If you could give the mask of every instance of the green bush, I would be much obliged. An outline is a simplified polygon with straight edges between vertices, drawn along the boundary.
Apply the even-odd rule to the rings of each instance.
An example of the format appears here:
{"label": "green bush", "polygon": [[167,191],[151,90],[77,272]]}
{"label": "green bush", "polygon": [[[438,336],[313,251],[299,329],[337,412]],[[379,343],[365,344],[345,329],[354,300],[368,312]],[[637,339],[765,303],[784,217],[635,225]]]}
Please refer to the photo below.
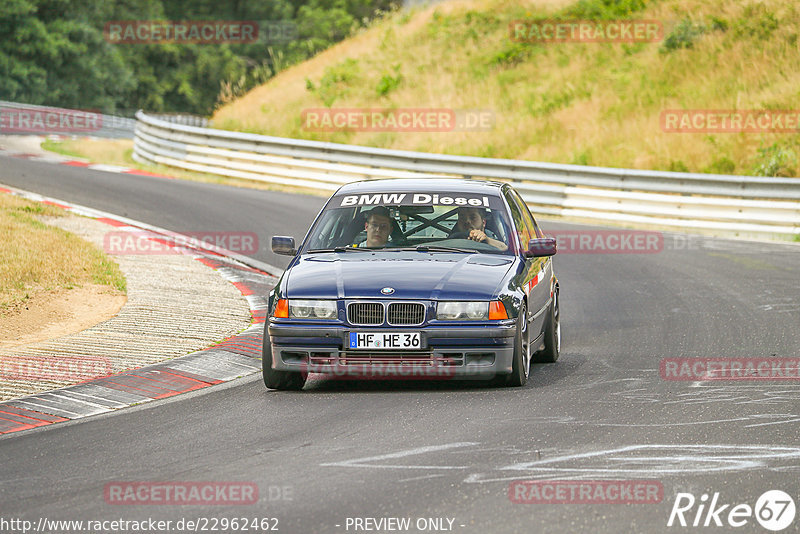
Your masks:
{"label": "green bush", "polygon": [[400,63],[392,66],[394,72],[394,76],[388,73],[384,73],[378,83],[376,90],[379,96],[385,96],[399,86],[402,80],[402,76],[400,73]]}
{"label": "green bush", "polygon": [[714,31],[720,31],[724,32],[728,30],[729,24],[725,19],[711,15],[710,20],[710,28]]}
{"label": "green bush", "polygon": [[715,174],[733,174],[735,171],[736,165],[730,158],[726,157],[722,157],[715,160],[707,167],[703,171],[704,173]]}
{"label": "green bush", "polygon": [[669,163],[668,171],[675,172],[690,172],[688,168],[685,163],[679,160],[674,160]]}
{"label": "green bush", "polygon": [[336,65],[326,68],[317,88],[311,80],[306,79],[306,88],[320,98],[326,107],[331,107],[335,100],[343,96],[347,93],[349,84],[358,79],[360,72],[358,61],[351,57]]}
{"label": "green bush", "polygon": [[768,11],[766,7],[761,4],[751,4],[745,7],[742,17],[736,20],[733,27],[735,37],[740,38],[755,38],[763,40],[768,38],[779,25],[778,21],[774,14]]}
{"label": "green bush", "polygon": [[586,20],[610,20],[628,17],[630,15],[645,8],[650,3],[646,0],[581,0],[575,5],[566,11],[566,18],[570,18]]}
{"label": "green bush", "polygon": [[540,94],[532,93],[526,101],[526,107],[531,115],[538,117],[546,115],[569,106],[573,100],[575,94],[571,91],[567,90],[562,92],[547,92]]}
{"label": "green bush", "polygon": [[768,147],[758,149],[758,156],[755,164],[752,170],[752,175],[757,176],[780,177],[792,177],[797,176],[796,170],[798,161],[796,152],[788,147],[780,146],[776,143]]}
{"label": "green bush", "polygon": [[490,56],[489,61],[490,65],[503,67],[516,65],[524,61],[529,58],[533,50],[534,45],[522,42],[508,42],[505,47]]}
{"label": "green bush", "polygon": [[578,153],[573,154],[573,157],[571,163],[577,165],[581,165],[586,166],[591,165],[591,157],[588,150],[583,151]]}
{"label": "green bush", "polygon": [[705,26],[693,23],[690,19],[684,17],[675,27],[665,39],[663,44],[660,49],[660,52],[665,53],[680,49],[688,49],[693,47],[695,42],[706,32]]}

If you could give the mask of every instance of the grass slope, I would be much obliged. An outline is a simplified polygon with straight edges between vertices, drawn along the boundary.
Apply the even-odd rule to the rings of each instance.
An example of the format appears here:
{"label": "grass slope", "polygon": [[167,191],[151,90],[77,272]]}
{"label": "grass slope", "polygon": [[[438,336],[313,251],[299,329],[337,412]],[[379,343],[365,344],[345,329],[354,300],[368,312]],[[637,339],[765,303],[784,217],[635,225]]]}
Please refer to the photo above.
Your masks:
{"label": "grass slope", "polygon": [[[263,134],[420,151],[632,168],[797,177],[800,134],[739,134],[663,133],[659,120],[664,109],[800,109],[799,29],[800,5],[782,0],[539,0],[454,0],[431,7],[396,13],[312,59],[287,70],[240,99],[216,111],[215,127]],[[426,108],[489,109],[495,114],[495,128],[480,132],[309,132],[300,121],[303,110],[325,106],[337,108]],[[569,19],[657,19],[664,23],[666,40],[659,43],[627,44],[573,43],[543,45],[511,42],[508,25],[512,20],[550,17]]]}

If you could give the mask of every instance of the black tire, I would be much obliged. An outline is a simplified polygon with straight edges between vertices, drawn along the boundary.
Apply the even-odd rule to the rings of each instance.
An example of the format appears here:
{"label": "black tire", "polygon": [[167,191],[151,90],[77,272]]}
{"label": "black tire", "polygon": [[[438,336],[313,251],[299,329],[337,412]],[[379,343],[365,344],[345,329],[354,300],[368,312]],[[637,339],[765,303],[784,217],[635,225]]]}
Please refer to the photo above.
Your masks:
{"label": "black tire", "polygon": [[265,324],[262,348],[262,368],[263,380],[266,387],[270,389],[283,390],[301,390],[305,383],[307,375],[301,372],[285,371],[281,371],[272,369],[272,355],[271,346],[267,329],[269,325]]}
{"label": "black tire", "polygon": [[514,341],[514,348],[512,364],[512,373],[506,376],[506,385],[512,387],[519,387],[524,386],[527,382],[530,368],[528,354],[529,349],[528,344],[527,312],[525,303],[521,305],[517,323],[517,329]]}
{"label": "black tire", "polygon": [[557,361],[560,355],[561,338],[560,321],[560,307],[558,291],[556,289],[550,308],[545,329],[544,338],[545,348],[534,355],[532,360],[536,363],[553,363]]}

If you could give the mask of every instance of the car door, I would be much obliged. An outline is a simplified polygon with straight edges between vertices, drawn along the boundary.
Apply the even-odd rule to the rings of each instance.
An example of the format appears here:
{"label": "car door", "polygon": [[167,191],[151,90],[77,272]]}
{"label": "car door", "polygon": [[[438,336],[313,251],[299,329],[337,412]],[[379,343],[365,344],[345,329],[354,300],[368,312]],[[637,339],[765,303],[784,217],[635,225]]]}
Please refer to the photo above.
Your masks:
{"label": "car door", "polygon": [[529,324],[532,316],[529,296],[530,288],[536,284],[537,274],[534,270],[534,266],[531,258],[527,258],[524,253],[527,248],[527,244],[530,236],[528,227],[526,225],[519,204],[510,193],[510,188],[506,188],[504,192],[505,199],[508,205],[510,212],[514,231],[516,235],[509,236],[510,240],[516,241],[518,252],[523,262],[516,282],[521,288],[525,295],[528,303],[527,312],[527,320]]}
{"label": "car door", "polygon": [[[532,343],[544,329],[550,300],[550,282],[552,278],[552,262],[550,257],[540,257],[538,258],[526,258],[526,269],[525,290],[528,302],[528,311],[530,319],[530,339]],[[509,189],[508,195],[511,202],[513,200],[512,217],[516,217],[514,210],[518,211],[524,229],[519,235],[523,250],[527,250],[529,241],[543,236],[524,201],[515,190]]]}

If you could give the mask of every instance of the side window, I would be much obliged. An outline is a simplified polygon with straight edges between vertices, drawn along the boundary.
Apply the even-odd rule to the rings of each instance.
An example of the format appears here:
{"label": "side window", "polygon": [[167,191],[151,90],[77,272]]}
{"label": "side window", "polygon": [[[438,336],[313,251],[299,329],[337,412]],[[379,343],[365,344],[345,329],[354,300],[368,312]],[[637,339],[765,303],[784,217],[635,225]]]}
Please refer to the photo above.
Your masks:
{"label": "side window", "polygon": [[525,222],[520,208],[516,201],[510,193],[506,192],[505,197],[510,209],[512,218],[519,240],[521,246],[523,250],[527,250],[527,245],[530,239],[530,235],[529,230]]}
{"label": "side window", "polygon": [[[518,203],[527,227],[529,231],[530,239],[535,239],[543,236],[527,206],[527,205],[521,197],[516,191],[512,191],[511,194]],[[527,241],[524,243],[527,248]]]}
{"label": "side window", "polygon": [[309,249],[326,248],[328,241],[328,237],[333,227],[336,223],[336,217],[332,217],[332,212],[327,212],[323,217],[319,224],[319,229],[311,239],[309,245]]}

